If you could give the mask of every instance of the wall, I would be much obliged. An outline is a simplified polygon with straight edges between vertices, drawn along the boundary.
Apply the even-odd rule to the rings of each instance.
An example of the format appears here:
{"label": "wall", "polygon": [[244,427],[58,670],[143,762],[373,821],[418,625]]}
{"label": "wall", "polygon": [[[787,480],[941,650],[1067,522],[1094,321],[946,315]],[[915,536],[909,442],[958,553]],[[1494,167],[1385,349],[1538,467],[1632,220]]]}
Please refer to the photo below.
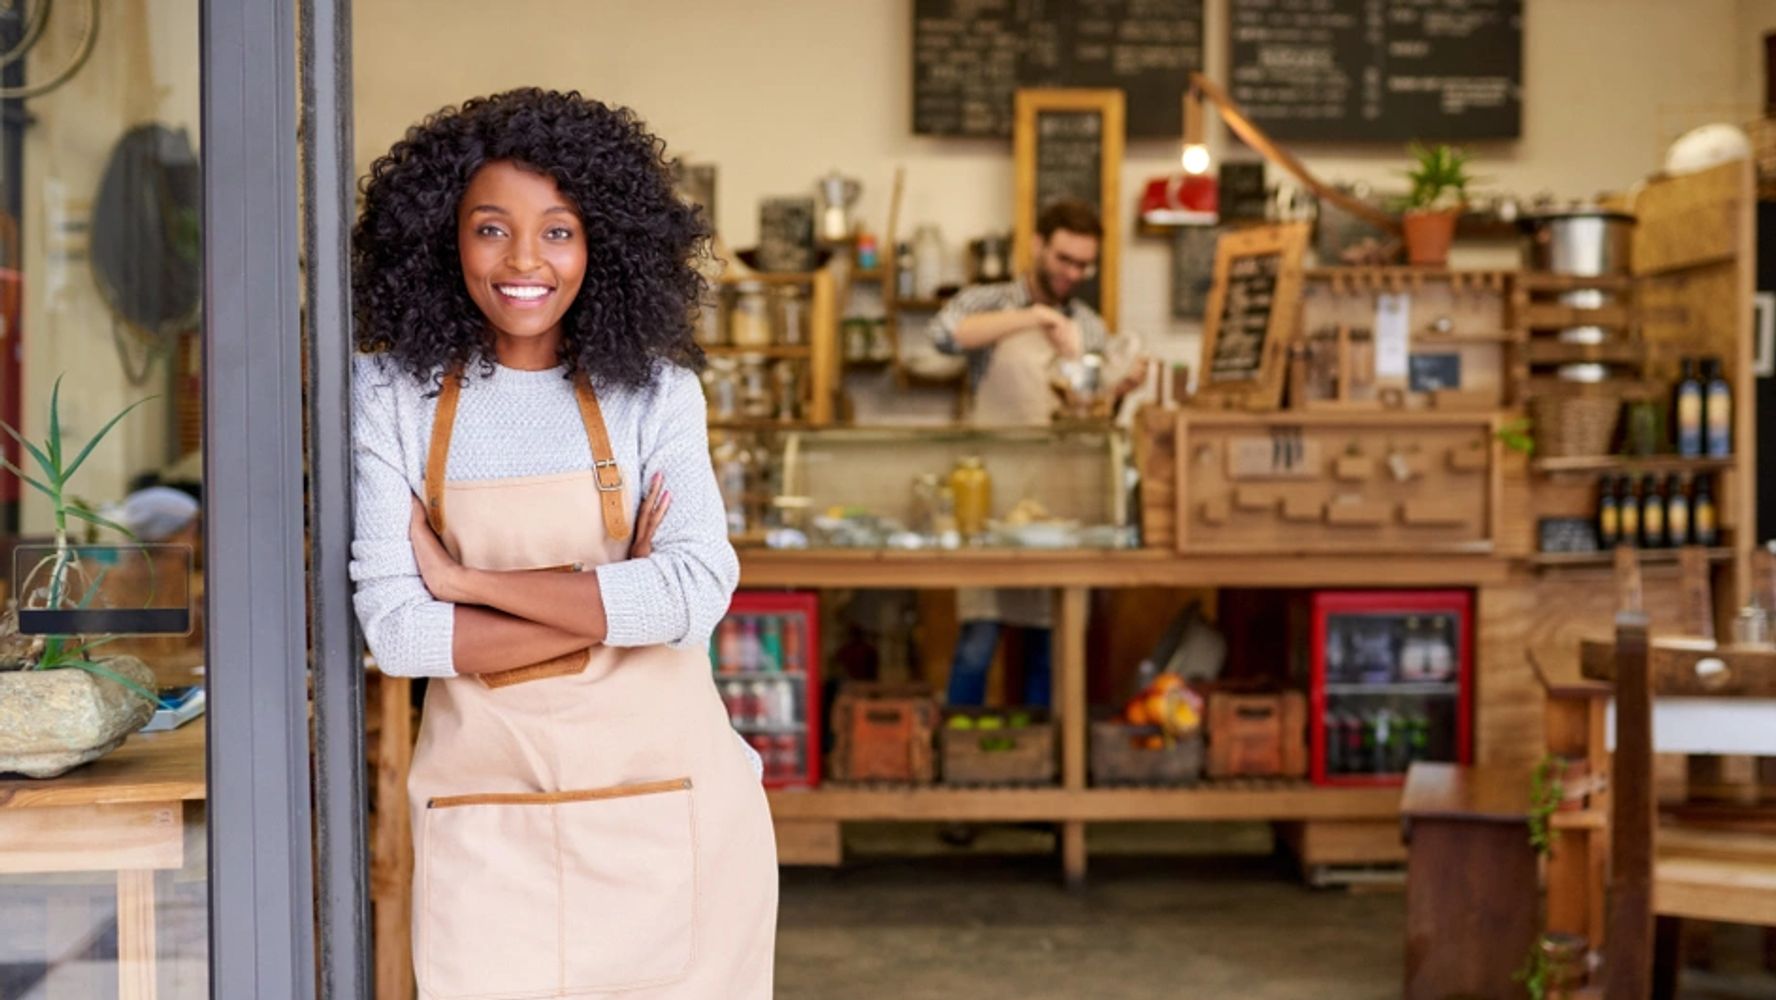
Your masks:
{"label": "wall", "polygon": [[[366,0],[354,10],[358,159],[364,166],[420,115],[460,98],[522,84],[569,87],[638,109],[679,154],[719,164],[719,225],[732,246],[753,240],[760,196],[806,191],[816,177],[834,168],[865,181],[862,215],[878,228],[884,223],[893,168],[904,164],[909,175],[903,226],[934,220],[956,245],[985,231],[1010,229],[1011,169],[1009,143],[923,139],[910,135],[910,0],[754,0],[744,5],[698,0],[651,3],[530,0],[520,9],[463,0]],[[1742,28],[1767,0],[1531,0],[1525,3],[1525,122],[1521,141],[1475,148],[1487,186],[1529,197],[1543,191],[1569,198],[1624,188],[1658,167],[1666,142],[1696,123],[1743,116]],[[1195,360],[1195,325],[1173,322],[1167,314],[1169,250],[1164,242],[1132,236],[1124,254],[1123,327],[1141,332],[1164,355]],[[1390,147],[1302,145],[1296,150],[1325,178],[1391,184],[1404,151]],[[1132,143],[1122,188],[1131,200],[1149,177],[1173,169],[1174,142]],[[1225,80],[1225,0],[1207,0],[1210,75]]]}
{"label": "wall", "polygon": [[[97,44],[89,61],[65,86],[25,103],[32,120],[25,137],[23,245],[26,279],[23,317],[23,431],[35,441],[44,438],[51,390],[58,375],[65,375],[60,401],[65,447],[77,449],[125,404],[148,396],[161,395],[120,424],[80,470],[72,492],[97,504],[119,499],[133,475],[168,464],[169,410],[165,361],[157,362],[145,385],[131,383],[114,340],[112,313],[99,295],[85,250],[88,219],[111,148],[128,127],[154,120],[189,130],[194,146],[199,140],[198,0],[148,0],[114,0],[103,5]],[[44,80],[64,67],[78,47],[84,24],[83,4],[58,3],[42,41],[28,56],[27,80]],[[46,499],[26,488],[21,528],[29,534],[50,529]],[[141,361],[132,341],[131,364]]]}

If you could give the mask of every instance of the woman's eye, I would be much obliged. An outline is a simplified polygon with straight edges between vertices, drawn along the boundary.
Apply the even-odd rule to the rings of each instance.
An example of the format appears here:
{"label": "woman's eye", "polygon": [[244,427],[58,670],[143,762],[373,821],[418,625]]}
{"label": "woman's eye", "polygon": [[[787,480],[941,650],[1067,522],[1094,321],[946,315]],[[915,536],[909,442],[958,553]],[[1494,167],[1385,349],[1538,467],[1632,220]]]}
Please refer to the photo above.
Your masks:
{"label": "woman's eye", "polygon": [[497,226],[490,224],[483,224],[475,230],[477,236],[488,238],[497,238],[504,235],[504,231]]}
{"label": "woman's eye", "polygon": [[556,240],[571,240],[574,234],[571,229],[564,227],[553,227],[547,231],[546,235],[549,239]]}

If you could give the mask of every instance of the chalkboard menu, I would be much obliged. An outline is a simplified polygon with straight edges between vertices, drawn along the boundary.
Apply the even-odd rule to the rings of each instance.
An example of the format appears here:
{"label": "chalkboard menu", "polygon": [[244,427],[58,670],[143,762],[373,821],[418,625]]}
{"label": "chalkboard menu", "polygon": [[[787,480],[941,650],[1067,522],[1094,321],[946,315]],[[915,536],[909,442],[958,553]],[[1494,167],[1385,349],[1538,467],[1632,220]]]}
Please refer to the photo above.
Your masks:
{"label": "chalkboard menu", "polygon": [[1227,271],[1219,318],[1218,335],[1207,371],[1209,382],[1256,381],[1262,368],[1282,261],[1280,252],[1233,258]]}
{"label": "chalkboard menu", "polygon": [[1096,208],[1104,229],[1097,276],[1083,283],[1075,295],[1101,313],[1110,329],[1115,330],[1121,216],[1120,185],[1123,146],[1124,94],[1114,90],[1036,90],[1020,90],[1014,101],[1015,198],[1014,255],[1019,262],[1030,261],[1037,218],[1045,207],[1060,199],[1077,199]]}
{"label": "chalkboard menu", "polygon": [[1516,138],[1521,132],[1522,0],[1230,0],[1231,96],[1260,127],[1278,139],[1376,140],[1394,141]]}
{"label": "chalkboard menu", "polygon": [[1283,342],[1298,328],[1303,261],[1309,226],[1300,222],[1250,228],[1222,234],[1217,245],[1213,284],[1205,313],[1201,393],[1224,396],[1247,409],[1273,409],[1280,405],[1287,345]]}
{"label": "chalkboard menu", "polygon": [[1188,76],[1203,66],[1203,0],[913,0],[913,128],[916,135],[1002,137],[1013,134],[1015,91],[1030,87],[1116,88],[1126,92],[1129,136],[1175,138],[1179,133],[1182,95],[1188,88]]}

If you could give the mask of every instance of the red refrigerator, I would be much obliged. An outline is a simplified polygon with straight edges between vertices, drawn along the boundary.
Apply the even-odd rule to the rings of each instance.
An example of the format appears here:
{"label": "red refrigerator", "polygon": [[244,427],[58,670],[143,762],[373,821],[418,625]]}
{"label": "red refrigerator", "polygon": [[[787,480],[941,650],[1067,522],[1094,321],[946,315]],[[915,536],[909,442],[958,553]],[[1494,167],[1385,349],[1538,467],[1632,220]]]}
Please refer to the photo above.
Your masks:
{"label": "red refrigerator", "polygon": [[1325,591],[1312,594],[1310,649],[1310,738],[1313,782],[1323,785],[1400,784],[1413,760],[1470,763],[1473,674],[1472,597],[1465,591]]}
{"label": "red refrigerator", "polygon": [[811,592],[737,592],[727,615],[711,637],[710,654],[715,681],[733,726],[762,757],[765,786],[772,788],[814,787],[818,781],[821,748],[818,613],[818,595]]}

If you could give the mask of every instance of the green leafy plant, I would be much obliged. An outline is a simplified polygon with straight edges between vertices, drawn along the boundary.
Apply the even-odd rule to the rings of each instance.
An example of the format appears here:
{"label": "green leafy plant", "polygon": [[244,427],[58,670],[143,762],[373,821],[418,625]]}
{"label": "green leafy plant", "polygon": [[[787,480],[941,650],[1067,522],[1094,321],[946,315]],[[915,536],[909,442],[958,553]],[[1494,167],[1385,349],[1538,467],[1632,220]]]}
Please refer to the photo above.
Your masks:
{"label": "green leafy plant", "polygon": [[1468,155],[1460,150],[1446,145],[1427,146],[1414,142],[1408,148],[1414,162],[1413,169],[1403,172],[1411,187],[1403,205],[1406,210],[1433,211],[1457,208],[1466,200],[1466,189],[1473,179],[1467,172]]}
{"label": "green leafy plant", "polygon": [[1533,456],[1535,449],[1535,440],[1533,434],[1533,422],[1527,418],[1520,418],[1501,425],[1495,435],[1506,448],[1527,456]]}
{"label": "green leafy plant", "polygon": [[1530,843],[1541,857],[1550,856],[1557,833],[1552,827],[1551,819],[1563,800],[1565,791],[1562,779],[1566,765],[1564,759],[1548,754],[1538,763],[1531,776],[1531,799],[1528,820]]}
{"label": "green leafy plant", "polygon": [[[70,495],[69,484],[103,439],[129,414],[154,397],[139,400],[116,414],[70,458],[63,451],[59,401],[62,380],[59,376],[52,391],[47,436],[41,444],[32,442],[11,425],[0,420],[0,429],[17,441],[37,466],[40,476],[32,476],[0,456],[0,466],[49,499],[54,520],[54,551],[24,576],[26,581],[34,580],[46,566],[50,569],[45,606],[56,609],[72,603],[76,609],[86,609],[97,594],[105,573],[86,582],[84,570],[76,558],[70,536],[70,520],[82,522],[88,527],[115,531],[134,542],[139,540],[129,529],[103,517]],[[77,669],[113,681],[159,705],[159,697],[142,686],[91,658],[92,651],[114,640],[110,638],[88,640],[77,636],[43,636],[41,649],[27,670]],[[86,583],[80,598],[70,601],[70,586]]]}
{"label": "green leafy plant", "polygon": [[1523,964],[1513,975],[1513,979],[1524,986],[1526,992],[1532,1000],[1546,1000],[1551,973],[1551,964],[1542,945],[1542,939],[1538,936],[1532,944]]}

